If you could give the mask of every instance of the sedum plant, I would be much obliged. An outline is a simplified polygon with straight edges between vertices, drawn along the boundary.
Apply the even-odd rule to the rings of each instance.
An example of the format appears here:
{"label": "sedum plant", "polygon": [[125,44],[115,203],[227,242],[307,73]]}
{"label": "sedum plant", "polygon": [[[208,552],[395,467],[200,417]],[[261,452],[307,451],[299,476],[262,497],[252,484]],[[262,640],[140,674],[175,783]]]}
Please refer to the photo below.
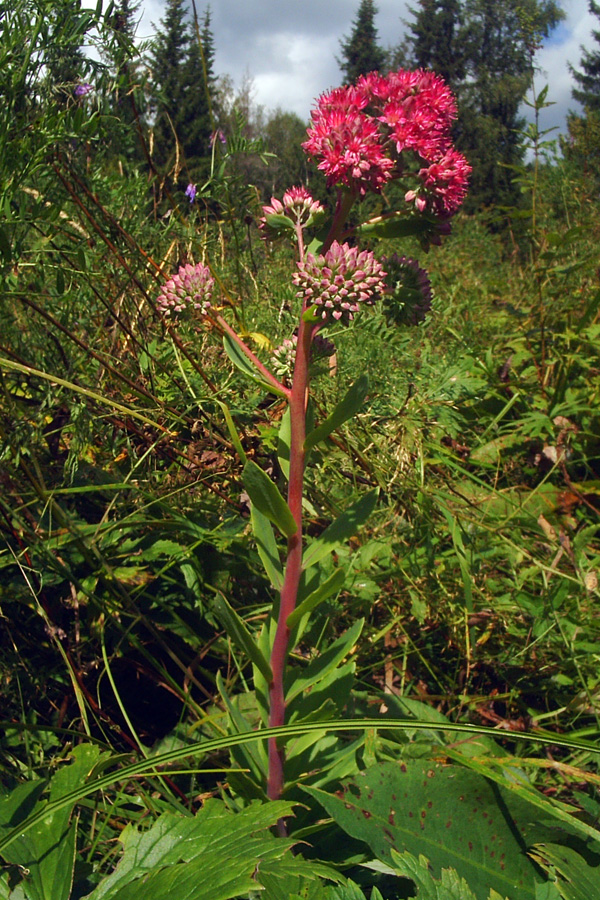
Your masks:
{"label": "sedum plant", "polygon": [[[288,485],[284,496],[271,478],[252,460],[246,460],[236,433],[233,440],[245,462],[244,483],[252,505],[252,523],[260,557],[279,599],[257,645],[238,615],[223,597],[215,609],[235,642],[249,655],[254,665],[256,698],[263,724],[275,728],[308,715],[314,718],[341,707],[340,681],[350,675],[348,666],[339,666],[360,631],[360,622],[319,662],[299,672],[297,679],[288,665],[289,654],[307,628],[311,614],[327,598],[339,592],[344,582],[343,568],[328,573],[318,565],[358,529],[376,504],[374,492],[363,498],[307,547],[304,533],[305,473],[312,449],[359,411],[367,394],[367,377],[359,378],[324,421],[315,426],[310,398],[311,360],[334,351],[328,335],[331,329],[346,326],[366,307],[383,298],[389,317],[401,321],[404,308],[411,307],[414,322],[423,319],[432,297],[427,276],[414,260],[396,256],[379,260],[372,249],[360,249],[360,238],[417,236],[425,248],[449,232],[449,222],[465,197],[470,169],[464,157],[454,149],[449,131],[456,114],[456,101],[441,77],[431,72],[401,70],[383,77],[375,72],[360,78],[354,86],[336,88],[318,99],[303,148],[335,190],[336,202],[331,216],[304,186],[294,186],[263,208],[261,230],[266,240],[287,239],[295,246],[295,267],[290,276],[297,302],[295,329],[275,351],[271,368],[261,361],[226,319],[212,295],[214,284],[206,265],[186,265],[166,283],[157,305],[171,318],[196,308],[223,334],[226,350],[235,364],[268,391],[288,401],[279,436],[279,458]],[[286,786],[285,749],[271,736],[266,759],[245,757],[254,778],[254,790],[264,788],[270,800],[280,799]],[[370,192],[380,193],[395,181],[402,187],[400,207],[356,225],[349,220],[355,202]],[[304,690],[329,678],[329,691],[316,692],[318,706],[301,696]],[[250,728],[226,697],[232,720],[238,730]],[[273,525],[286,543],[281,554]]]}

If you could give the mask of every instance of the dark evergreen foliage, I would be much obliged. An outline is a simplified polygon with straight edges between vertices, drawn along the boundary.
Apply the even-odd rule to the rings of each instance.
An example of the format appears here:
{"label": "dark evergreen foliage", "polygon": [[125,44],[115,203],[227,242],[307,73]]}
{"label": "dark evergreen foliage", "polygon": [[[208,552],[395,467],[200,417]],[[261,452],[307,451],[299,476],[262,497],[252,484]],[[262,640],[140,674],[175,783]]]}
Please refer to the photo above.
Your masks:
{"label": "dark evergreen foliage", "polygon": [[161,21],[149,58],[152,91],[150,101],[150,109],[154,117],[154,142],[153,155],[158,164],[172,166],[176,159],[177,141],[181,134],[181,126],[183,122],[183,108],[186,89],[186,78],[191,37],[184,0],[167,0],[164,17]]}
{"label": "dark evergreen foliage", "polygon": [[119,0],[112,15],[112,24],[114,39],[112,47],[112,57],[109,61],[114,72],[113,109],[118,125],[112,137],[111,143],[113,151],[116,155],[140,162],[144,157],[138,130],[144,119],[142,92],[138,90],[141,80],[141,72],[137,62],[137,53],[134,42],[141,1],[136,3],[131,0]]}
{"label": "dark evergreen foliage", "polygon": [[461,30],[461,8],[459,0],[419,0],[418,8],[411,9],[415,20],[409,25],[412,35],[412,59],[417,68],[432,69],[443,77],[449,86],[456,88],[465,76],[465,53]]}
{"label": "dark evergreen foliage", "polygon": [[83,81],[87,65],[82,45],[83,39],[82,25],[84,20],[80,0],[58,0],[53,6],[49,24],[49,35],[45,58],[46,74],[46,85],[52,93],[55,100],[66,104],[73,96],[75,86]]}
{"label": "dark evergreen foliage", "polygon": [[541,39],[547,36],[564,16],[555,0],[419,0],[418,7],[412,8],[413,20],[409,25],[408,47],[410,65],[432,69],[442,75],[456,93],[459,104],[459,117],[455,130],[456,143],[472,165],[473,171],[467,205],[471,210],[485,206],[510,205],[518,203],[518,192],[513,183],[514,173],[511,167],[522,163],[524,152],[521,131],[525,123],[518,111],[531,84],[535,52]]}
{"label": "dark evergreen foliage", "polygon": [[185,166],[187,180],[194,180],[202,177],[207,168],[210,155],[210,137],[213,130],[213,98],[216,91],[214,71],[214,41],[211,29],[210,9],[206,10],[201,29],[194,10],[193,23],[189,22],[184,0],[167,0],[165,15],[149,58],[151,73],[151,110],[154,116],[154,158],[159,165],[175,172],[176,178]]}
{"label": "dark evergreen foliage", "polygon": [[[579,87],[573,89],[572,94],[574,99],[580,102],[587,109],[600,113],[600,30],[592,30],[593,38],[599,46],[592,50],[582,48],[581,70],[577,70],[570,66],[572,74]],[[589,11],[600,20],[600,5],[594,0],[589,0]]]}
{"label": "dark evergreen foliage", "polygon": [[344,76],[344,84],[354,83],[358,77],[372,71],[379,71],[385,67],[386,53],[378,44],[378,36],[374,20],[378,11],[373,0],[361,0],[357,15],[350,36],[341,40],[341,59],[337,59]]}
{"label": "dark evergreen foliage", "polygon": [[213,102],[216,80],[214,73],[214,40],[212,35],[210,10],[206,9],[201,30],[195,17],[192,27],[192,36],[186,65],[184,70],[185,88],[180,112],[181,128],[179,135],[185,154],[189,176],[192,181],[199,179],[205,174],[210,154],[210,138],[214,129]]}

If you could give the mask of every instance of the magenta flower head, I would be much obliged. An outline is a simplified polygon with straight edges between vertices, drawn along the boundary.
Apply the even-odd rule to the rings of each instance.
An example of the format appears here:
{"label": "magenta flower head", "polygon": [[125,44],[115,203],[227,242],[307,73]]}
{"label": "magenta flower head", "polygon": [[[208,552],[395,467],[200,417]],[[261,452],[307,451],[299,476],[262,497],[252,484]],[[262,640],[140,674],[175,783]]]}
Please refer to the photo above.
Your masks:
{"label": "magenta flower head", "polygon": [[163,289],[156,302],[159,310],[166,316],[179,316],[194,309],[199,310],[204,314],[210,306],[210,299],[214,281],[210,274],[209,268],[200,263],[194,265],[188,264],[179,268],[178,273],[166,282]]}
{"label": "magenta flower head", "polygon": [[290,188],[285,192],[281,201],[275,197],[271,197],[271,205],[263,206],[264,217],[260,218],[259,225],[264,237],[269,238],[277,237],[287,232],[292,233],[297,226],[304,228],[318,223],[323,219],[325,211],[320,202],[314,199],[303,186]]}
{"label": "magenta flower head", "polygon": [[76,86],[74,90],[74,93],[76,97],[80,98],[85,96],[93,90],[93,86],[88,83],[83,83]]}
{"label": "magenta flower head", "polygon": [[312,122],[307,131],[308,139],[302,146],[326,177],[328,185],[345,188],[355,195],[363,195],[368,191],[379,192],[390,180],[400,178],[407,183],[406,202],[414,206],[418,213],[428,212],[438,216],[451,216],[464,200],[470,168],[464,157],[453,149],[450,128],[456,116],[456,103],[452,93],[440,76],[432,72],[399,70],[386,76],[373,72],[358,79],[356,85],[337,88],[321,96],[311,115]]}
{"label": "magenta flower head", "polygon": [[306,308],[314,307],[316,315],[325,321],[340,321],[347,324],[359,309],[361,303],[373,303],[375,299],[385,288],[385,273],[382,264],[378,262],[371,251],[360,251],[355,247],[334,242],[325,255],[315,256],[309,252],[303,262],[297,262],[297,271],[293,276],[293,283],[301,289],[296,293]]}
{"label": "magenta flower head", "polygon": [[185,191],[185,195],[189,198],[190,204],[194,202],[197,192],[197,188],[195,184],[189,183]]}

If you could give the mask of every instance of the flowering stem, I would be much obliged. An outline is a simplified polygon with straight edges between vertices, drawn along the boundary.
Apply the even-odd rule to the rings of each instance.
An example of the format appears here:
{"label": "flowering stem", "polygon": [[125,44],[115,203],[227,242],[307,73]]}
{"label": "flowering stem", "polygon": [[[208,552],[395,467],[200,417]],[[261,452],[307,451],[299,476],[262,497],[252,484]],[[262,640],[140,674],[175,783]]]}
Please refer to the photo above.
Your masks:
{"label": "flowering stem", "polygon": [[341,236],[342,229],[348,217],[351,208],[356,198],[356,193],[339,188],[338,193],[336,207],[331,227],[328,235],[320,252],[325,254],[335,240]]}
{"label": "flowering stem", "polygon": [[237,345],[247,358],[260,373],[266,382],[270,384],[279,395],[285,396],[289,399],[291,395],[291,391],[276,378],[256,356],[234,330],[220,314],[213,314],[209,311],[206,316],[211,318]]}
{"label": "flowering stem", "polygon": [[[285,724],[284,676],[289,647],[290,630],[286,620],[295,609],[302,570],[302,505],[305,458],[304,445],[306,434],[306,413],[309,382],[309,357],[314,325],[301,319],[299,329],[292,388],[289,400],[291,433],[290,442],[290,461],[288,495],[288,504],[297,526],[297,532],[288,539],[286,564],[277,625],[270,661],[273,676],[269,689],[270,708],[269,717],[269,727],[276,727]],[[284,752],[282,748],[278,748],[276,738],[270,738],[268,747],[269,767],[267,792],[270,799],[279,799],[284,785]]]}

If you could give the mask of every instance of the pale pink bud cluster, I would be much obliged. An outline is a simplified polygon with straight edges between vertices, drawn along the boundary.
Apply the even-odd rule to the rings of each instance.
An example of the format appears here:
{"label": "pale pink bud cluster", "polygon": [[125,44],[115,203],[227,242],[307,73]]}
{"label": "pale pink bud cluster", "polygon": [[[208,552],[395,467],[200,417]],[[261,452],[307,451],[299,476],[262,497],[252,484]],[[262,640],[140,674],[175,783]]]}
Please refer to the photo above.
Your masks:
{"label": "pale pink bud cluster", "polygon": [[359,309],[361,303],[372,303],[377,295],[385,289],[385,273],[382,266],[371,251],[359,251],[357,247],[350,247],[347,243],[341,244],[335,241],[325,255],[307,254],[305,260],[297,263],[297,271],[293,276],[293,283],[301,289],[296,294],[309,307],[314,306],[318,308],[317,312],[323,320],[338,320],[349,321]]}
{"label": "pale pink bud cluster", "polygon": [[[287,338],[277,347],[272,351],[273,367],[277,375],[281,377],[292,375],[294,365],[298,340],[297,334],[295,332],[291,338]],[[335,345],[330,340],[319,334],[315,334],[312,339],[311,348],[311,361],[321,359],[332,356],[336,351]]]}
{"label": "pale pink bud cluster", "polygon": [[260,219],[259,226],[267,237],[278,233],[278,229],[271,226],[267,217],[274,215],[285,215],[295,225],[305,228],[323,215],[325,211],[321,203],[313,198],[304,186],[290,188],[285,192],[281,201],[275,197],[271,197],[271,205],[263,206],[264,217]]}
{"label": "pale pink bud cluster", "polygon": [[368,190],[379,191],[393,178],[413,176],[415,185],[408,202],[417,201],[417,209],[444,216],[453,214],[464,198],[470,169],[465,159],[453,149],[450,133],[451,124],[456,117],[456,103],[453,95],[441,77],[432,72],[400,70],[384,76],[374,72],[359,78],[356,85],[337,88],[321,96],[312,114],[312,123],[308,130],[308,139],[302,146],[310,157],[319,160],[318,168],[326,174],[328,185],[342,185],[354,193],[364,195]]}
{"label": "pale pink bud cluster", "polygon": [[210,299],[214,281],[207,266],[199,263],[195,265],[189,264],[180,267],[177,274],[173,275],[165,284],[162,292],[157,299],[156,303],[159,310],[167,316],[179,315],[191,309],[199,309],[203,315],[210,306]]}

